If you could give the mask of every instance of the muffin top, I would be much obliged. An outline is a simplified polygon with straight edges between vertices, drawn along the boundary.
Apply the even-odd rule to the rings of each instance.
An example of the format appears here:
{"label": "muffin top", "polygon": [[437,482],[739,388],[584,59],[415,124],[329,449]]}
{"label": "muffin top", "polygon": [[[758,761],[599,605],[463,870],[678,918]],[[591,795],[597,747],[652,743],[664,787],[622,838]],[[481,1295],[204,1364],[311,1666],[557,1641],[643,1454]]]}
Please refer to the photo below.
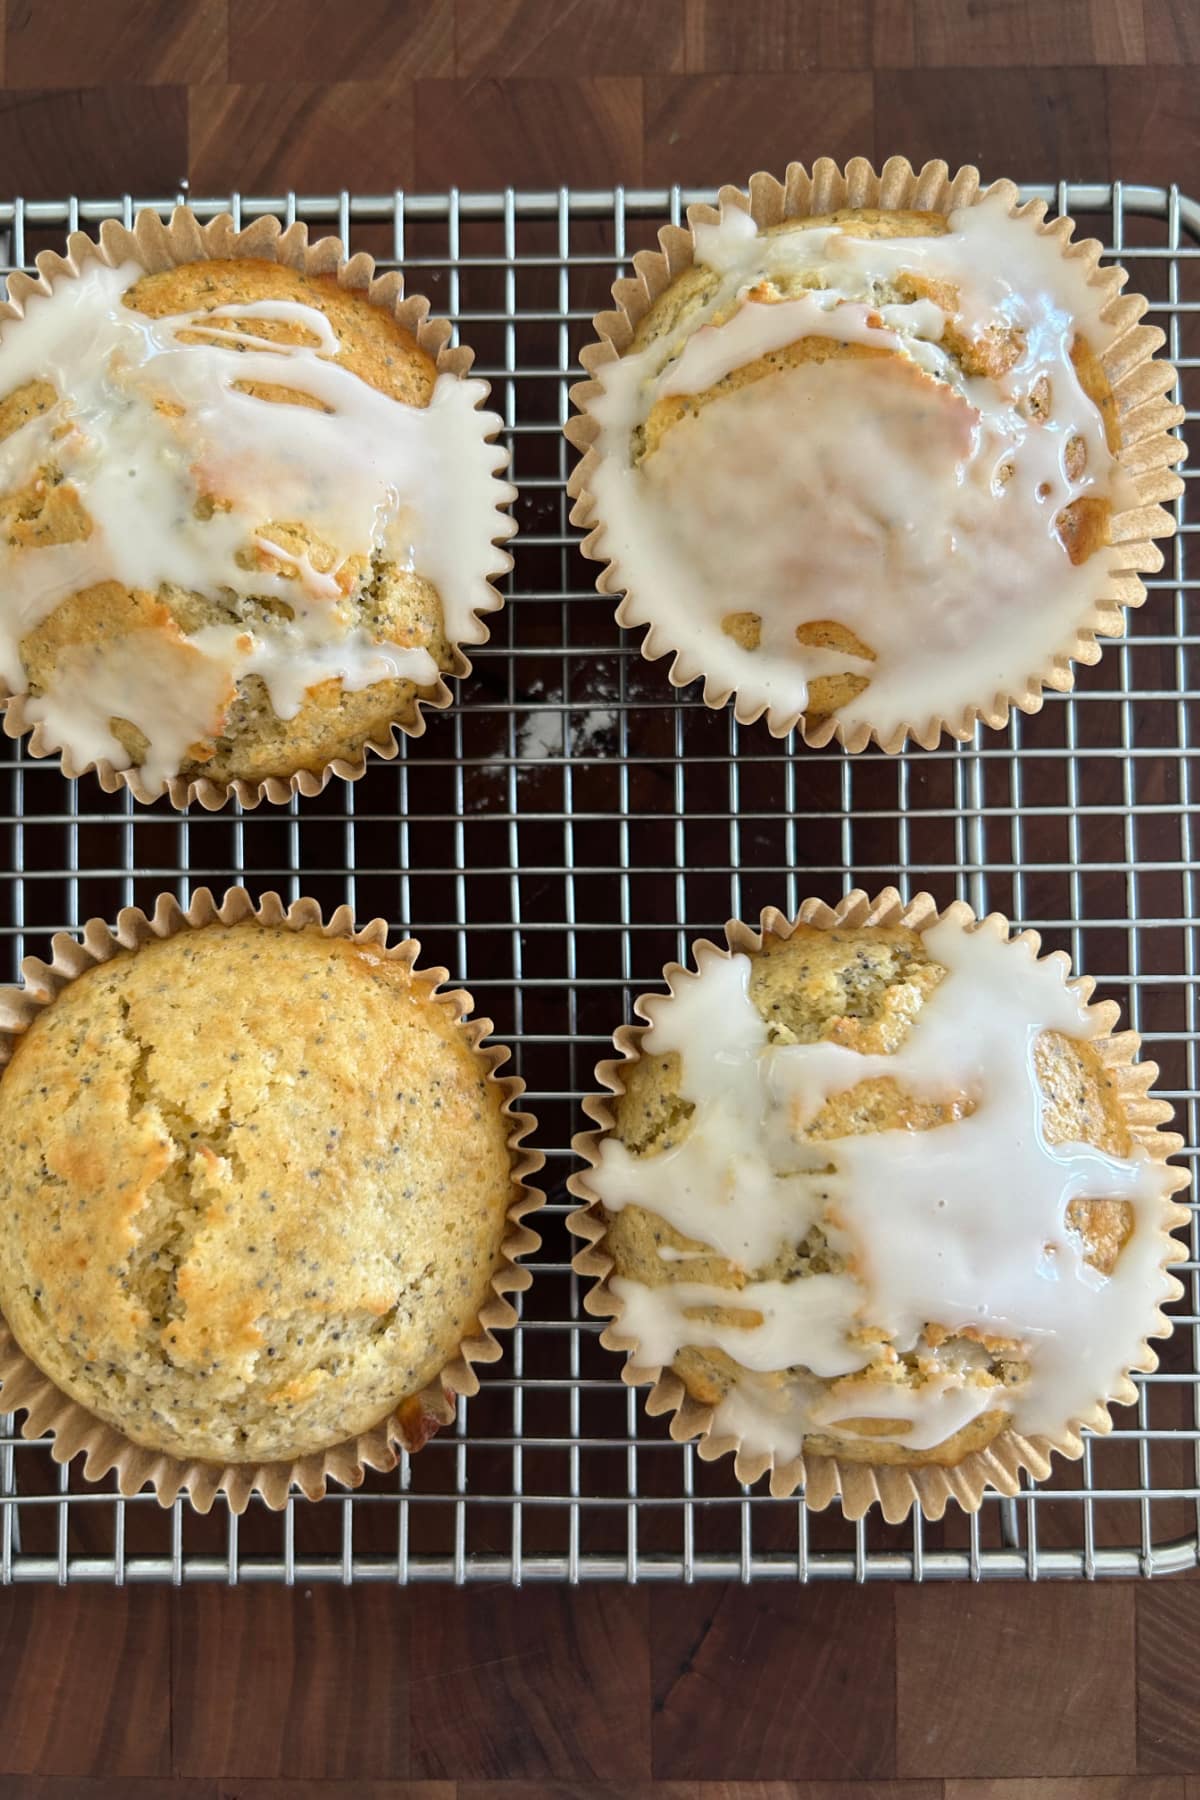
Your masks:
{"label": "muffin top", "polygon": [[712,704],[736,691],[745,717],[765,711],[774,730],[836,716],[847,732],[873,730],[881,739],[1020,694],[1058,653],[1067,653],[1120,558],[1109,544],[1111,511],[1137,500],[1119,466],[1116,406],[1099,358],[1115,334],[1099,315],[1112,290],[1089,285],[1089,267],[994,196],[949,214],[853,209],[758,230],[748,212],[726,205],[717,223],[694,226],[695,263],[675,278],[642,318],[627,354],[593,370],[603,391],[587,402],[600,431],[589,477],[602,546],[628,592],[624,622],[651,625],[649,652],[678,651],[681,678],[704,674]]}
{"label": "muffin top", "polygon": [[639,1367],[673,1365],[693,1397],[716,1406],[715,1430],[786,1462],[806,1448],[866,1462],[955,1462],[1009,1425],[1028,1435],[1058,1435],[1117,1388],[1174,1287],[1164,1272],[1163,1200],[1172,1174],[1132,1136],[1117,1085],[1093,1044],[1095,1019],[1065,984],[1064,968],[983,928],[969,932],[948,919],[919,934],[902,927],[798,928],[786,939],[767,936],[759,953],[726,956],[702,947],[699,975],[682,974],[669,997],[650,1001],[640,1059],[621,1067],[625,1089],[588,1181],[604,1206],[619,1337],[633,1341]]}
{"label": "muffin top", "polygon": [[507,561],[490,540],[503,533],[503,452],[485,438],[499,421],[477,410],[485,385],[442,372],[388,308],[326,276],[252,258],[193,262],[152,274],[89,260],[77,280],[59,279],[50,295],[33,295],[0,337],[0,676],[12,692],[31,695],[25,714],[80,763],[105,760],[158,786],[173,776],[255,780],[313,769],[384,738],[390,721],[409,719],[454,663],[453,646],[487,636],[476,614],[498,604],[487,582]]}
{"label": "muffin top", "polygon": [[32,1019],[0,1081],[0,1309],[22,1349],[62,1390],[137,1443],[187,1459],[244,1462],[296,1458],[366,1431],[437,1376],[475,1326],[497,1267],[513,1190],[503,1094],[448,1005],[431,998],[403,961],[362,943],[248,923],[181,932],[85,971]]}

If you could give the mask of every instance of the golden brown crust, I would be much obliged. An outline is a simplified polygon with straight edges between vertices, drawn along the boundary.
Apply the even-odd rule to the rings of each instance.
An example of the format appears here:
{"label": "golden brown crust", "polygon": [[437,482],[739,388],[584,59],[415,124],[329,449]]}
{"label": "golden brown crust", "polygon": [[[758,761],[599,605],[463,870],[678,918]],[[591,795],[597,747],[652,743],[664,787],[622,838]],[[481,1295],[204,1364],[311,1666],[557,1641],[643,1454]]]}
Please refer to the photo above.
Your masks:
{"label": "golden brown crust", "polygon": [[[387,311],[373,305],[357,290],[341,287],[333,275],[314,275],[258,257],[186,263],[141,277],[125,294],[124,305],[149,317],[165,317],[269,299],[296,302],[326,314],[341,345],[335,361],[378,390],[409,405],[428,405],[437,375],[434,361]],[[297,321],[254,318],[251,322],[254,336],[284,343],[312,343],[311,337]]]}
{"label": "golden brown crust", "polygon": [[135,1442],[181,1457],[244,1463],[298,1457],[367,1430],[432,1381],[475,1327],[498,1263],[514,1186],[502,1092],[453,1010],[413,978],[410,966],[365,943],[249,924],[179,933],[85,971],[29,1024],[0,1083],[0,1310],[27,1356],[73,1398]]}
{"label": "golden brown crust", "polygon": [[[749,994],[776,1043],[836,1042],[865,1054],[891,1054],[904,1042],[920,1010],[945,975],[917,932],[902,926],[820,928],[799,922],[788,937],[767,933],[750,958]],[[803,1281],[810,1274],[836,1272],[846,1266],[818,1226],[799,1243],[780,1243],[771,1261],[753,1270],[741,1269],[643,1208],[630,1206],[605,1217],[604,1246],[616,1273],[653,1287],[683,1278],[736,1292],[759,1280]],[[1115,1155],[1128,1155],[1132,1137],[1117,1082],[1092,1043],[1046,1032],[1035,1047],[1035,1066],[1043,1097],[1042,1125],[1049,1144],[1085,1141]],[[896,1420],[857,1418],[852,1433],[829,1432],[806,1440],[806,1451],[872,1464],[951,1466],[995,1440],[1011,1421],[1001,1399],[1005,1388],[1024,1374],[1019,1348],[966,1330],[956,1336],[981,1344],[988,1357],[970,1378],[996,1389],[997,1403],[941,1444],[919,1452],[887,1439],[902,1426]],[[612,1102],[615,1132],[635,1155],[653,1158],[685,1140],[693,1108],[681,1094],[678,1055],[639,1056],[622,1068],[623,1091]],[[972,1106],[964,1095],[935,1101],[908,1094],[897,1081],[887,1077],[866,1080],[829,1098],[803,1135],[810,1144],[889,1129],[930,1130],[966,1114]],[[1087,1260],[1109,1272],[1133,1225],[1127,1202],[1084,1199],[1071,1202],[1067,1221],[1081,1238]],[[686,1346],[671,1365],[693,1400],[715,1406],[742,1371],[725,1351]],[[923,1375],[915,1356],[893,1362],[886,1354],[868,1367],[871,1381],[919,1385]],[[699,1309],[696,1317],[720,1317],[723,1323],[754,1324],[753,1314]],[[931,1320],[929,1340],[953,1347],[951,1334]],[[661,1245],[690,1253],[685,1264],[661,1258]]]}

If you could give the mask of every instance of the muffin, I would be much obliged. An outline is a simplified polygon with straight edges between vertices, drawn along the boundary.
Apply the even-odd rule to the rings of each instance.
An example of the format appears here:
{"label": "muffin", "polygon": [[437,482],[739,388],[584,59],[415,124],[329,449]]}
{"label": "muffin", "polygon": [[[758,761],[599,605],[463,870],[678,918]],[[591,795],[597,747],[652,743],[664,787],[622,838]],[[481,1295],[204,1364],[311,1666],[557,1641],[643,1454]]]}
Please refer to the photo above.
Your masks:
{"label": "muffin", "polygon": [[939,916],[928,895],[904,909],[892,890],[873,905],[855,893],[835,912],[810,902],[794,924],[768,912],[759,934],[732,923],[728,951],[697,944],[697,972],[668,969],[669,995],[637,1002],[648,1028],[617,1032],[622,1059],[597,1070],[609,1095],[588,1108],[602,1130],[576,1141],[591,1166],[574,1183],[591,1206],[573,1222],[588,1242],[575,1266],[600,1279],[588,1309],[613,1318],[603,1341],[628,1352],[631,1380],[656,1380],[654,1411],[678,1408],[676,1435],[703,1434],[702,1455],[736,1449],[741,1480],[772,1470],[772,1492],[787,1495],[806,1480],[809,1504],[824,1505],[839,1490],[852,1517],[878,1496],[892,1519],[915,1503],[938,1517],[950,1492],[974,1508],[987,1481],[1012,1492],[1021,1466],[1046,1474],[1050,1448],[1080,1455],[1079,1428],[1109,1429],[1108,1403],[1134,1398],[1129,1372],[1156,1366],[1145,1340],[1170,1330],[1160,1308],[1182,1290],[1165,1266],[1186,1253],[1167,1233],[1189,1215],[1168,1198],[1188,1178],[1164,1160],[1181,1142],[1157,1129],[1171,1109],[1146,1095],[1156,1069],[1132,1063],[1134,1035],[1111,1036],[1117,1008],[1086,1005],[1091,983],[1069,981],[1066,957],[1037,958],[1033,934],[1011,941],[998,914],[979,923],[961,902]]}
{"label": "muffin", "polygon": [[511,534],[497,416],[480,411],[488,386],[465,378],[473,353],[448,346],[449,325],[429,319],[426,300],[402,300],[399,274],[375,277],[369,256],[345,261],[337,239],[308,244],[304,227],[264,220],[238,234],[227,217],[202,228],[182,210],[168,227],[146,212],[133,232],[107,224],[99,246],[74,233],[68,261],[44,254],[38,283],[13,276],[0,334],[0,670],[11,735],[33,728],[35,754],[61,749],[68,774],[95,767],[110,790],[125,781],[139,798],[220,805],[231,789],[247,804],[318,791],[328,776],[361,774],[367,749],[394,756],[398,731],[420,733],[423,707],[450,703],[445,678],[470,669],[461,647],[488,637],[480,616],[502,604],[490,580],[512,563],[496,541]]}
{"label": "muffin", "polygon": [[1151,540],[1174,529],[1160,503],[1182,490],[1169,466],[1184,450],[1168,432],[1184,413],[1161,398],[1175,374],[1150,359],[1164,335],[1136,324],[1148,303],[1118,296],[1125,272],[1098,268],[1099,244],[1072,244],[1070,220],[1047,225],[1043,201],[1021,206],[1011,182],[981,190],[977,172],[930,164],[918,175],[896,158],[877,177],[865,162],[789,169],[786,187],[766,176],[688,213],[692,229],[664,228],[660,253],[635,257],[637,277],[614,286],[615,311],[599,315],[569,436],[586,454],[570,480],[586,553],[607,564],[600,589],[624,593],[619,622],[646,628],[645,656],[671,655],[676,686],[703,676],[705,700],[784,735],[798,724],[809,743],[899,749],[909,735],[931,747],[943,731],[969,738],[977,718],[1002,726],[1011,704],[1037,711],[1044,686],[1070,687],[1070,659],[1096,661],[1098,636],[1120,635],[1124,607],[1145,599],[1137,571],[1162,566]]}
{"label": "muffin", "polygon": [[[414,942],[387,949],[382,921],[355,936],[341,916],[325,929],[312,902],[284,911],[272,895],[256,915],[246,894],[234,891],[219,912],[203,894],[190,914],[122,915],[120,942],[93,926],[84,957],[71,939],[61,941],[59,963],[74,974],[26,1009],[0,1082],[0,1314],[17,1349],[0,1347],[4,1406],[28,1405],[30,1430],[62,1396],[87,1420],[92,1458],[144,1477],[146,1451],[164,1500],[186,1484],[199,1499],[258,1485],[278,1505],[292,1476],[319,1491],[327,1473],[360,1480],[364,1460],[385,1468],[453,1416],[452,1393],[476,1391],[470,1364],[501,1354],[491,1328],[513,1320],[502,1292],[528,1284],[513,1258],[538,1244],[519,1219],[535,1202],[522,1181],[539,1160],[517,1147],[532,1121],[511,1109],[521,1083],[493,1075],[507,1052],[479,1047],[490,1022],[464,1023],[469,997],[436,991],[444,971],[416,972]],[[58,1394],[28,1395],[39,1377]]]}

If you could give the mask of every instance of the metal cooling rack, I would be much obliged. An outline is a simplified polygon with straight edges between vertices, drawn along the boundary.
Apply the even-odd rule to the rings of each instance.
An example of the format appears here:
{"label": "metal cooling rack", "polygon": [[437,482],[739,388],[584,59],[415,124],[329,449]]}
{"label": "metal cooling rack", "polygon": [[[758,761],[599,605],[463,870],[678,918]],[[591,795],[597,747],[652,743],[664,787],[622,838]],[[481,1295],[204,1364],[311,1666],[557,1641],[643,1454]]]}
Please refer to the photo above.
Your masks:
{"label": "metal cooling rack", "polygon": [[[193,200],[200,214],[300,216],[406,271],[473,344],[509,430],[522,531],[507,604],[455,707],[394,762],[287,810],[179,815],[108,797],[5,744],[0,754],[0,823],[9,844],[0,886],[2,977],[58,929],[202,883],[310,893],[412,929],[493,1016],[527,1080],[548,1158],[544,1248],[520,1326],[453,1428],[389,1477],[371,1476],[358,1493],[232,1518],[220,1503],[208,1517],[89,1484],[0,1419],[0,1581],[447,1581],[1046,1577],[1151,1574],[1195,1565],[1200,1517],[1200,1247],[1195,1228],[1175,1336],[1113,1433],[1041,1486],[936,1524],[848,1523],[735,1485],[729,1461],[708,1466],[647,1415],[581,1311],[564,1225],[570,1138],[594,1063],[633,997],[728,916],[890,882],[1001,909],[1071,953],[1143,1034],[1190,1145],[1197,1144],[1197,867],[1193,852],[1198,580],[1187,580],[1188,513],[1127,639],[1040,714],[958,749],[851,757],[778,742],[674,689],[615,626],[567,522],[567,391],[590,320],[630,256],[701,192],[554,192]],[[1113,185],[1038,190],[1121,256],[1166,332],[1193,422],[1200,417],[1200,204],[1163,189]],[[122,200],[0,203],[10,269],[76,226],[135,212]]]}

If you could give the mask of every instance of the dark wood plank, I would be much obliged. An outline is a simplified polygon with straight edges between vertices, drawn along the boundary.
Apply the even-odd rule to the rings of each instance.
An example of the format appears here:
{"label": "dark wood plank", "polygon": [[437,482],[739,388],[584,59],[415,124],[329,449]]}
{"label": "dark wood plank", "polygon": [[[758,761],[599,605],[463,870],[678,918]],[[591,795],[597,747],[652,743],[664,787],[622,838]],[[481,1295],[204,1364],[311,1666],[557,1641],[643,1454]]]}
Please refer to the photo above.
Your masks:
{"label": "dark wood plank", "polygon": [[1036,0],[973,0],[969,6],[958,0],[914,0],[917,62],[925,66],[1045,66],[1053,71],[1083,64],[1139,64],[1146,57],[1141,0]]}
{"label": "dark wood plank", "polygon": [[812,1777],[863,1781],[895,1775],[895,1662],[893,1596],[890,1589],[817,1587],[807,1590],[718,1586],[678,1592],[651,1613],[654,1712],[652,1732],[654,1771],[657,1776],[742,1779]]}
{"label": "dark wood plank", "polygon": [[910,67],[915,59],[915,24],[913,12],[914,0],[874,0],[872,28],[872,62],[875,68]]}
{"label": "dark wood plank", "polygon": [[112,86],[90,90],[32,91],[0,91],[0,163],[6,193],[22,193],[27,197],[62,197],[73,191],[94,195],[130,192],[168,194],[174,192],[187,170],[187,90],[180,86],[161,85],[150,87]]}
{"label": "dark wood plank", "polygon": [[862,1782],[854,1781],[746,1781],[733,1780],[718,1782],[698,1782],[697,1800],[943,1800],[943,1784],[939,1781],[912,1781],[886,1780]]}
{"label": "dark wood plank", "polygon": [[170,1773],[170,1670],[169,1593],[162,1591],[96,1588],[20,1588],[7,1589],[0,1597],[0,1769],[9,1774],[140,1776],[164,1776]]}
{"label": "dark wood plank", "polygon": [[650,1680],[647,1644],[647,1592],[606,1586],[587,1590],[534,1589],[437,1592],[420,1588],[411,1595],[411,1775],[471,1781],[496,1779],[640,1781],[651,1775],[649,1734]]}
{"label": "dark wood plank", "polygon": [[409,86],[382,81],[318,85],[301,83],[210,86],[191,90],[189,110],[190,175],[196,192],[309,190],[330,191],[347,185],[376,192],[410,184],[412,177],[412,100]]}
{"label": "dark wood plank", "polygon": [[255,0],[253,5],[234,4],[230,9],[228,78],[235,82],[325,82],[399,80],[421,75],[452,75],[454,71],[454,10],[448,0],[363,0],[353,8],[340,10],[334,20],[327,0]]}
{"label": "dark wood plank", "polygon": [[752,172],[765,168],[781,174],[789,160],[809,161],[822,154],[843,158],[874,152],[872,109],[873,80],[870,74],[831,70],[814,83],[799,75],[651,77],[646,79],[645,177],[647,184],[709,185],[728,181],[743,184]]}
{"label": "dark wood plank", "polygon": [[608,0],[600,7],[587,0],[455,0],[457,27],[457,74],[494,77],[570,77],[680,71],[684,66],[684,0]]}
{"label": "dark wood plank", "polygon": [[1113,174],[1121,179],[1162,184],[1178,182],[1185,192],[1195,193],[1200,185],[1197,168],[1200,157],[1200,108],[1197,104],[1197,69],[1181,66],[1157,69],[1145,79],[1126,79],[1120,70],[1109,72],[1108,81]]}
{"label": "dark wood plank", "polygon": [[358,1779],[408,1776],[407,1598],[393,1589],[369,1586],[348,1590],[321,1588],[315,1590],[191,1588],[177,1595],[173,1616],[173,1766],[177,1774]]}
{"label": "dark wood plank", "polygon": [[1110,160],[1105,73],[1098,69],[1009,69],[897,70],[878,76],[875,118],[876,149],[880,158],[900,152],[917,164],[938,156],[954,167],[970,162],[979,165],[989,180],[1007,174],[1018,180],[1108,179]]}
{"label": "dark wood plank", "polygon": [[5,81],[12,87],[54,88],[97,87],[109,84],[199,83],[226,79],[228,0],[105,0],[104,5],[65,5],[59,0],[7,0]]}
{"label": "dark wood plank", "polygon": [[582,186],[640,182],[642,175],[642,81],[637,77],[604,76],[580,79],[422,80],[416,84],[415,180],[425,189],[454,183],[493,191],[506,183],[552,189],[567,180]]}
{"label": "dark wood plank", "polygon": [[831,68],[865,69],[872,65],[872,8],[869,0],[741,0],[735,7],[724,0],[687,0],[686,65],[687,73],[770,73]]}
{"label": "dark wood plank", "polygon": [[1168,1582],[1140,1587],[1137,1594],[1138,1769],[1145,1772],[1164,1771],[1195,1773],[1200,1769],[1200,1711],[1196,1704],[1195,1672],[1200,1651],[1200,1584],[1193,1582]]}
{"label": "dark wood plank", "polygon": [[[371,1780],[263,1780],[226,1777],[215,1783],[215,1800],[457,1800],[456,1785],[450,1782]],[[90,1796],[81,1796],[79,1800],[90,1800]]]}
{"label": "dark wood plank", "polygon": [[65,1777],[23,1776],[0,1776],[0,1800],[219,1800],[217,1783],[204,1779],[180,1781],[170,1777]]}
{"label": "dark wood plank", "polygon": [[1142,1776],[1064,1777],[1044,1779],[949,1780],[945,1784],[945,1800],[1185,1800],[1184,1783],[1181,1777]]}
{"label": "dark wood plank", "polygon": [[571,1780],[458,1782],[456,1789],[456,1800],[698,1800],[699,1784],[691,1781],[601,1782]]}
{"label": "dark wood plank", "polygon": [[1134,1670],[1134,1589],[1131,1584],[1100,1587],[1038,1585],[897,1590],[897,1772],[905,1776],[986,1776],[1124,1774],[1136,1769]]}
{"label": "dark wood plank", "polygon": [[1146,59],[1148,63],[1200,62],[1200,10],[1192,0],[1143,0]]}

